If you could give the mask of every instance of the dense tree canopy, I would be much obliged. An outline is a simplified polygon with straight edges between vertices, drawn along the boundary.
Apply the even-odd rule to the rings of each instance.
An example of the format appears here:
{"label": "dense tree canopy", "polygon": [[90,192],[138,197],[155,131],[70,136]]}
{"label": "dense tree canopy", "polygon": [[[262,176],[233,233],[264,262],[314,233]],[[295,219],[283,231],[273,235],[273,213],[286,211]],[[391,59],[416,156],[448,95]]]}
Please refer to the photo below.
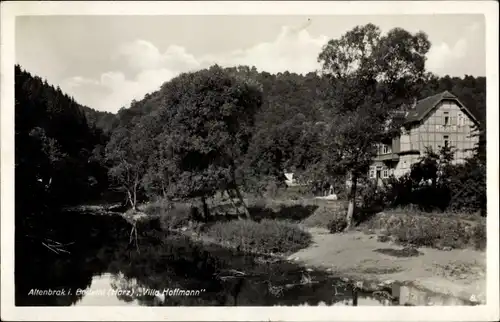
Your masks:
{"label": "dense tree canopy", "polygon": [[[16,185],[16,198],[24,200],[30,196],[65,203],[77,202],[107,187],[108,179],[131,193],[129,199],[133,204],[139,198],[160,196],[182,198],[205,196],[217,190],[240,186],[247,191],[262,192],[270,182],[283,184],[283,171],[291,171],[309,181],[331,181],[348,170],[353,174],[361,174],[373,155],[373,142],[380,140],[390,112],[405,103],[447,90],[455,94],[469,109],[477,111],[484,126],[486,118],[486,79],[482,77],[439,77],[425,72],[425,55],[430,45],[423,33],[412,34],[398,27],[383,36],[377,27],[370,24],[355,28],[339,38],[328,42],[318,57],[323,66],[321,73],[311,72],[304,75],[287,72],[272,74],[246,66],[224,68],[219,67],[181,75],[163,85],[161,89],[131,103],[130,108],[123,108],[116,114],[98,111],[80,105],[60,90],[16,67],[16,179],[23,185]],[[484,150],[477,152],[484,160]]]}
{"label": "dense tree canopy", "polygon": [[15,195],[16,218],[22,228],[34,215],[43,221],[41,213],[59,206],[78,203],[93,198],[97,198],[101,192],[107,188],[107,177],[106,170],[98,160],[92,158],[97,147],[106,145],[107,137],[92,121],[87,120],[86,114],[93,114],[92,110],[80,105],[58,88],[49,85],[39,77],[33,76],[16,65],[15,70]]}
{"label": "dense tree canopy", "polygon": [[261,88],[246,78],[216,66],[209,69],[183,74],[164,84],[157,94],[159,105],[142,116],[132,116],[131,122],[121,123],[114,131],[106,150],[106,155],[113,165],[109,173],[125,186],[131,202],[135,207],[137,190],[141,181],[147,191],[162,189],[161,193],[166,196],[184,198],[193,198],[200,197],[203,201],[218,191],[233,190],[239,195],[236,171],[247,152],[253,130],[255,115],[262,103]]}
{"label": "dense tree canopy", "polygon": [[[268,181],[283,182],[283,170],[300,172],[309,169],[308,177],[317,180],[326,178],[324,166],[316,163],[322,151],[314,144],[319,138],[315,137],[324,131],[325,108],[329,90],[332,86],[331,80],[312,72],[305,75],[287,72],[275,74],[259,72],[253,67],[240,66],[226,69],[229,73],[250,79],[259,84],[262,89],[262,107],[256,112],[252,138],[244,167],[239,169],[238,173],[246,172],[245,190],[263,191]],[[485,100],[486,94],[486,80],[483,76],[475,78],[467,75],[463,78],[446,76],[441,78],[431,75],[425,75],[425,81],[417,84],[413,93],[417,100],[447,90],[452,91],[468,108],[476,110],[485,120],[486,110]],[[136,123],[140,117],[158,109],[162,106],[161,92],[157,91],[145,96],[142,100],[132,102],[131,107],[121,109],[111,123],[105,124],[102,128],[114,128]],[[156,179],[155,193],[163,191],[161,187],[162,182]],[[153,181],[154,177],[151,173],[148,177]],[[151,188],[155,185],[147,185]]]}
{"label": "dense tree canopy", "polygon": [[351,226],[354,211],[357,181],[365,174],[375,155],[377,145],[390,138],[389,134],[398,134],[401,124],[394,117],[401,108],[412,103],[422,85],[429,77],[425,69],[425,57],[431,45],[424,33],[412,34],[400,28],[391,29],[386,35],[382,35],[380,29],[372,24],[353,28],[337,39],[330,40],[319,55],[318,60],[322,65],[323,76],[330,81],[330,89],[325,104],[325,116],[326,124],[323,131],[324,139],[317,141],[324,155],[318,162],[325,164],[321,169],[326,170],[325,175],[330,176],[349,174],[351,185],[347,218],[347,230]]}

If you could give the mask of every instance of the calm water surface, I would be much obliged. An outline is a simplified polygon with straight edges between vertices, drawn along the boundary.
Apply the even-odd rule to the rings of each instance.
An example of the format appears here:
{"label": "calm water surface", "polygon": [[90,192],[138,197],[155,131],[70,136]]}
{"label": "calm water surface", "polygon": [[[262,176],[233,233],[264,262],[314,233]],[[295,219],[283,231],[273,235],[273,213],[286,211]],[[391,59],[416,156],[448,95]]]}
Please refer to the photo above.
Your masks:
{"label": "calm water surface", "polygon": [[[151,224],[147,227],[139,227],[139,251],[128,243],[130,228],[120,216],[95,216],[87,214],[68,213],[55,215],[51,226],[59,227],[56,235],[60,243],[73,243],[66,248],[71,254],[62,253],[58,254],[48,251],[38,243],[23,242],[22,247],[16,246],[16,305],[21,306],[207,306],[250,306],[353,305],[353,289],[340,279],[322,272],[310,271],[296,264],[262,257],[251,256],[217,247],[191,242],[188,238],[161,231],[158,225]],[[358,293],[356,305],[391,305],[388,301],[375,298],[369,294]],[[45,294],[49,291],[58,291],[57,295]]]}

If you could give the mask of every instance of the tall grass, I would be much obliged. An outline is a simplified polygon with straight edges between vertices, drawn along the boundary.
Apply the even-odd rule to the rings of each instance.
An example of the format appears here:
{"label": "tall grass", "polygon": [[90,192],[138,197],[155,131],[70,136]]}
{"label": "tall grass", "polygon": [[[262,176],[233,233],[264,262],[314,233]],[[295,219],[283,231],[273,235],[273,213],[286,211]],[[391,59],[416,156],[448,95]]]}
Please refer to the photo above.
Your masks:
{"label": "tall grass", "polygon": [[486,246],[486,224],[484,220],[475,222],[440,213],[431,214],[427,213],[423,214],[393,212],[380,213],[362,224],[363,227],[374,230],[378,230],[385,234],[394,238],[396,242],[418,246],[426,246],[441,249],[446,247],[459,249],[469,247],[484,250]]}
{"label": "tall grass", "polygon": [[268,253],[289,253],[297,251],[310,245],[312,238],[310,234],[300,229],[297,225],[278,220],[263,219],[259,222],[248,220],[236,220],[224,222],[218,222],[208,228],[206,235],[222,243],[227,243],[238,248],[242,251],[248,251]]}

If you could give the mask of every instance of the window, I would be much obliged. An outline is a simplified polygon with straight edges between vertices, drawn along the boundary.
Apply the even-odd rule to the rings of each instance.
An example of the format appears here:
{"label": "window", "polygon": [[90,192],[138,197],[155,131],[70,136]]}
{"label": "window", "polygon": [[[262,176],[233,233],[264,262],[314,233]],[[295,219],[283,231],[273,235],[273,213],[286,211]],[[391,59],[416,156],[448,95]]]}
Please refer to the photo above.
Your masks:
{"label": "window", "polygon": [[446,147],[450,146],[449,145],[449,138],[446,134],[444,137],[443,135],[444,145]]}
{"label": "window", "polygon": [[448,112],[444,112],[444,126],[450,125],[449,124],[449,114]]}
{"label": "window", "polygon": [[388,169],[384,169],[382,173],[382,178],[388,178]]}
{"label": "window", "polygon": [[375,178],[375,171],[372,167],[369,172],[369,177],[371,178]]}
{"label": "window", "polygon": [[385,154],[390,153],[390,147],[387,145],[383,145],[382,153]]}

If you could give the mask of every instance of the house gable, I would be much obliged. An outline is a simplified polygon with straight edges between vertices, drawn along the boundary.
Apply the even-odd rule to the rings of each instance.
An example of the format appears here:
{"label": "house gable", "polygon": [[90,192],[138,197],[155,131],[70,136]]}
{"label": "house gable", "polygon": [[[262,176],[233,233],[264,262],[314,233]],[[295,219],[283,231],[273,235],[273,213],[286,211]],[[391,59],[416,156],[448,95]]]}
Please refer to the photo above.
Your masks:
{"label": "house gable", "polygon": [[480,125],[477,117],[476,116],[477,114],[468,108],[454,95],[448,91],[444,91],[444,92],[425,98],[417,102],[414,107],[408,113],[406,119],[407,125],[410,126],[420,124],[431,115],[433,114],[443,101],[452,101],[458,105],[462,112],[466,115],[472,120],[475,125]]}

